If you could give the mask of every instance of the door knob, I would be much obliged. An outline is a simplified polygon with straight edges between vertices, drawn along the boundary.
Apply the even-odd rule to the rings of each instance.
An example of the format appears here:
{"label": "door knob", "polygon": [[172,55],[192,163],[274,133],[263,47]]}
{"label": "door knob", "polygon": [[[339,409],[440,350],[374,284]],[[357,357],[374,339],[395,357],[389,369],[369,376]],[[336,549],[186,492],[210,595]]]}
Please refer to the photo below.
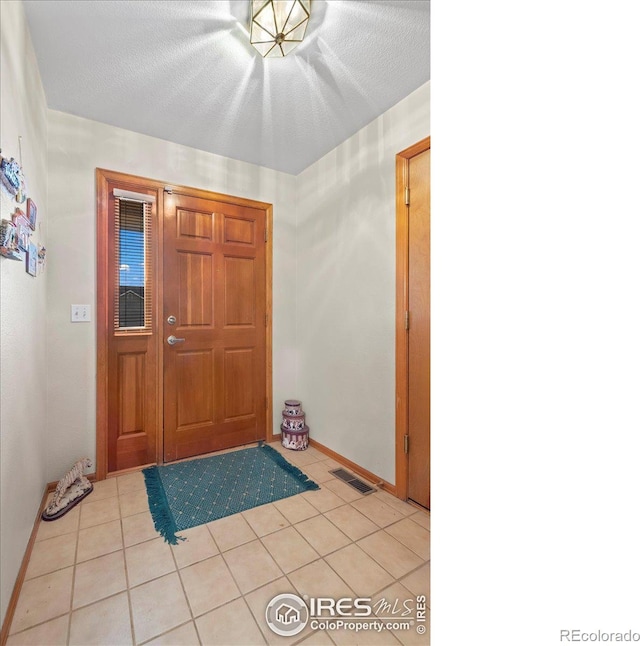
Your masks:
{"label": "door knob", "polygon": [[185,341],[185,338],[178,338],[173,335],[170,335],[167,339],[168,344],[170,345],[174,345]]}

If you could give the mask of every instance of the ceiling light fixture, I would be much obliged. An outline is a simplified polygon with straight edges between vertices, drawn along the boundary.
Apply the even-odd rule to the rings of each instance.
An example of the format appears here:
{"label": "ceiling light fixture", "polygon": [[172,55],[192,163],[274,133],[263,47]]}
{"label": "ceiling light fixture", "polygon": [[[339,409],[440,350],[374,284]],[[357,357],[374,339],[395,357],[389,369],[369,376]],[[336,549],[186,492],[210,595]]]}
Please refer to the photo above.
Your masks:
{"label": "ceiling light fixture", "polygon": [[310,14],[310,8],[311,0],[251,0],[252,8],[250,42],[263,57],[284,57],[294,49],[304,38]]}

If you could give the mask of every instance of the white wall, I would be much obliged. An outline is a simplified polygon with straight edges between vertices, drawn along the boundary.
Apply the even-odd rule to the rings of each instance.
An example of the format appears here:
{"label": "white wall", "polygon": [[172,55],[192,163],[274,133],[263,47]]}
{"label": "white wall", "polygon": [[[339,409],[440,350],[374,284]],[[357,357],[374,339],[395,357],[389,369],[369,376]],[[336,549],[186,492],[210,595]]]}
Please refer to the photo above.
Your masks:
{"label": "white wall", "polygon": [[[95,168],[99,167],[164,181],[273,203],[273,372],[274,428],[277,432],[281,418],[279,402],[294,395],[292,389],[295,382],[295,254],[295,177],[285,174],[56,111],[49,111],[49,244],[47,309],[48,315],[47,337],[48,347],[47,474],[48,480],[56,480],[80,457],[95,458],[96,333],[95,327],[96,273],[96,213]],[[73,302],[92,304],[94,323],[70,323],[70,306]]]}
{"label": "white wall", "polygon": [[[0,622],[4,619],[8,603],[42,497],[46,481],[45,474],[46,365],[45,348],[45,290],[47,274],[33,278],[25,272],[25,263],[0,258]],[[47,130],[45,97],[21,2],[3,0],[0,4],[0,76],[2,80],[0,103],[0,144],[4,155],[19,159],[18,137],[22,136],[23,165],[27,183],[27,193],[38,206],[38,226],[31,240],[46,245],[47,194],[46,142]],[[9,219],[17,204],[1,188],[0,217]]]}
{"label": "white wall", "polygon": [[297,332],[298,356],[298,397],[303,401],[311,437],[390,482],[395,482],[395,198],[395,154],[430,134],[430,87],[428,82],[297,176],[298,206],[297,246],[298,319]]}
{"label": "white wall", "polygon": [[47,307],[48,377],[47,478],[54,481],[80,456],[95,458],[95,411],[96,343],[95,324],[70,324],[70,303],[91,303],[95,319],[96,274],[95,235],[95,167],[99,167],[274,203],[273,351],[274,373],[274,431],[279,430],[280,404],[287,397],[302,398],[312,437],[389,481],[394,483],[395,303],[395,154],[429,134],[429,87],[427,83],[296,177],[55,111],[49,111],[49,208],[50,216]]}

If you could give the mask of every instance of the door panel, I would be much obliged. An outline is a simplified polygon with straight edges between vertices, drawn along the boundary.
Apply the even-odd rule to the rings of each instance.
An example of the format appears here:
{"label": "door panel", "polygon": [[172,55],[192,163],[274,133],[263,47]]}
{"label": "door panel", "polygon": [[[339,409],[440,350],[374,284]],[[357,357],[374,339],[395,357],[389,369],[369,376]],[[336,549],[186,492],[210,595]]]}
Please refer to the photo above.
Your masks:
{"label": "door panel", "polygon": [[122,337],[112,337],[108,357],[108,374],[109,394],[107,416],[110,432],[108,436],[108,471],[115,471],[150,463],[155,460],[155,436],[154,432],[156,416],[154,404],[156,400],[156,367],[153,352],[149,352],[149,336]]}
{"label": "door panel", "polygon": [[176,391],[177,405],[177,432],[197,425],[210,424],[215,423],[214,414],[214,356],[211,350],[203,351],[176,351],[176,382],[184,386]]}
{"label": "door panel", "polygon": [[225,397],[224,401],[225,421],[244,416],[249,416],[253,414],[254,400],[253,380],[251,376],[254,371],[254,352],[253,348],[225,350],[224,358],[224,389]]}
{"label": "door panel", "polygon": [[255,293],[256,281],[255,260],[251,258],[241,258],[225,256],[224,285],[225,327],[236,326],[248,326],[255,327]]}
{"label": "door panel", "polygon": [[[180,194],[166,194],[164,206],[164,288],[163,292],[164,350],[164,459],[170,461],[266,438],[266,346],[265,333],[266,293],[265,274],[264,211]],[[166,343],[169,335],[185,340],[173,345]],[[171,314],[177,319],[173,326],[166,321]]]}
{"label": "door panel", "polygon": [[179,251],[177,255],[178,259],[178,302],[177,315],[180,327],[205,326],[212,326],[214,318],[213,309],[213,259],[211,254],[196,253],[183,251]]}
{"label": "door panel", "polygon": [[231,243],[255,246],[255,226],[253,221],[228,216],[224,216],[224,239],[225,243]]}
{"label": "door panel", "polygon": [[213,228],[213,224],[211,214],[195,212],[182,209],[178,209],[177,212],[178,223],[177,230],[179,237],[190,237],[199,238],[207,240],[212,240]]}
{"label": "door panel", "polygon": [[410,197],[408,238],[409,242],[408,291],[410,322],[408,334],[408,426],[409,444],[408,467],[408,497],[423,506],[430,508],[430,181],[430,148],[409,160],[409,179]]}
{"label": "door panel", "polygon": [[118,427],[118,439],[125,436],[144,432],[145,384],[146,352],[133,352],[118,354],[118,375],[120,423]]}

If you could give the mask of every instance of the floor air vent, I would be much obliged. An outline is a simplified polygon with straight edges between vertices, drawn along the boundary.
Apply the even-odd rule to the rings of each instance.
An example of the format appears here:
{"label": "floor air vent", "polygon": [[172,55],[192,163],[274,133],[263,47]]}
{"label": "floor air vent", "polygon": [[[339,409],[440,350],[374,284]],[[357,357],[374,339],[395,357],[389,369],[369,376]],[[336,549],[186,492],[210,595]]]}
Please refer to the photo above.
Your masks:
{"label": "floor air vent", "polygon": [[372,493],[377,490],[344,469],[340,468],[329,472],[364,495]]}

